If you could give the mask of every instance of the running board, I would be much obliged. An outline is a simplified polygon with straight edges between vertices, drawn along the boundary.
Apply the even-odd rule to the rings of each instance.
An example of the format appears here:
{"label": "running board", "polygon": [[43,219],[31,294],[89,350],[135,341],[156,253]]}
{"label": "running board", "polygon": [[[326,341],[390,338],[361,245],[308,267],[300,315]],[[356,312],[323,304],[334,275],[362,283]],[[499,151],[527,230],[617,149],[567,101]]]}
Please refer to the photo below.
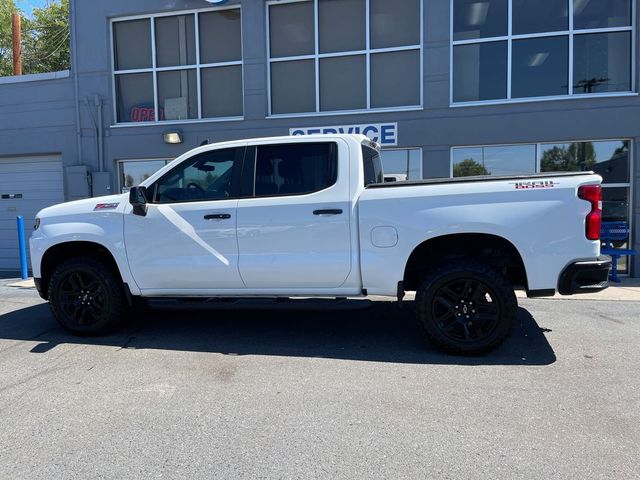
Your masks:
{"label": "running board", "polygon": [[155,309],[180,310],[225,310],[229,309],[240,310],[272,309],[277,310],[359,310],[369,308],[373,302],[367,299],[329,298],[307,298],[295,299],[279,297],[273,298],[268,297],[242,298],[156,298],[143,299],[148,307]]}

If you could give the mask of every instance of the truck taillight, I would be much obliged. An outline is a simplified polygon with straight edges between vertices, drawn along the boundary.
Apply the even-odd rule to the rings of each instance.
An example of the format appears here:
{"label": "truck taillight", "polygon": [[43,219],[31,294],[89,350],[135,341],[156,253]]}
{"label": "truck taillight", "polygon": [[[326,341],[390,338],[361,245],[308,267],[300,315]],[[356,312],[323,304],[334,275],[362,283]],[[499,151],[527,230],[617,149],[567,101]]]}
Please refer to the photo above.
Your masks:
{"label": "truck taillight", "polygon": [[591,202],[591,210],[586,218],[585,229],[586,238],[590,240],[598,240],[600,237],[602,214],[602,189],[600,185],[585,185],[578,188],[578,198]]}

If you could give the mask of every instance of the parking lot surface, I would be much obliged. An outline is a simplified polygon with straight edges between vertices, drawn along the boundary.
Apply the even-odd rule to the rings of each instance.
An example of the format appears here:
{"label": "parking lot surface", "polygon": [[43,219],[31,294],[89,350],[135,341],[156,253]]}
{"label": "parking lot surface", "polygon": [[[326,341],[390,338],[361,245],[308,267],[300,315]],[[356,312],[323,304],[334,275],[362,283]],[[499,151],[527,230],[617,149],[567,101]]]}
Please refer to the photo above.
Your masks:
{"label": "parking lot surface", "polygon": [[423,342],[413,322],[411,302],[401,309],[391,302],[355,303],[347,310],[235,310],[202,312],[148,311],[120,332],[102,338],[77,338],[60,329],[33,289],[9,288],[0,283],[0,478],[429,478],[472,479],[487,478],[628,479],[640,477],[640,302],[628,301],[520,299],[519,321],[510,339],[496,351],[481,357],[464,358],[442,354]]}

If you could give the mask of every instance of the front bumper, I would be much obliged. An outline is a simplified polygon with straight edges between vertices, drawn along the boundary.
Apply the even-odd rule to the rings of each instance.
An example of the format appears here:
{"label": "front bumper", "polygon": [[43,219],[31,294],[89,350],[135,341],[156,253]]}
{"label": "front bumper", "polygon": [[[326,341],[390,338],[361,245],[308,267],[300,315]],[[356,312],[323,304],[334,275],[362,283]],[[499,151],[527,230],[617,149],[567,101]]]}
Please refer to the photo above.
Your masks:
{"label": "front bumper", "polygon": [[591,293],[600,291],[606,289],[609,285],[609,274],[611,266],[611,258],[602,255],[599,259],[578,261],[569,265],[564,269],[559,278],[558,289],[559,293],[563,295],[569,295],[583,293]]}
{"label": "front bumper", "polygon": [[34,281],[35,287],[40,297],[46,300],[47,298],[43,289],[41,278],[34,277]]}

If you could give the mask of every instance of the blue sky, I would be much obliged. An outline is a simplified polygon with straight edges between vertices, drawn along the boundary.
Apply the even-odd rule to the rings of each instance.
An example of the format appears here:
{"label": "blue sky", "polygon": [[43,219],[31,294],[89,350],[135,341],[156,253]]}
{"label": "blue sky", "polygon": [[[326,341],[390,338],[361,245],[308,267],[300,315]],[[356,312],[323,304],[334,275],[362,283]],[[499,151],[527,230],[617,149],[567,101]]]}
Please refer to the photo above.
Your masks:
{"label": "blue sky", "polygon": [[47,0],[15,0],[16,5],[27,15],[30,16],[32,12],[33,8],[39,8],[44,6],[47,2]]}

